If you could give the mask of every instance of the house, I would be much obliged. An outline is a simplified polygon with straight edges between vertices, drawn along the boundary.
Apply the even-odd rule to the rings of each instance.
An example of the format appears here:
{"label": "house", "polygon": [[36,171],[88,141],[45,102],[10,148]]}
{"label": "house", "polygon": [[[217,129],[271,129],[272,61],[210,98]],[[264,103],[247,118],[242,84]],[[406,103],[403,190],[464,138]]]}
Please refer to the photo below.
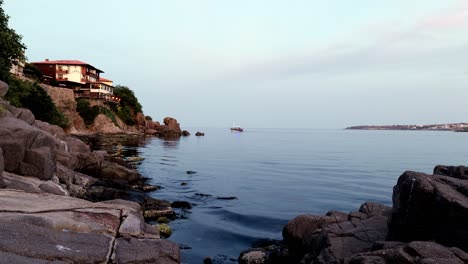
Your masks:
{"label": "house", "polygon": [[47,60],[40,62],[32,62],[43,74],[44,78],[43,82],[51,84],[54,83],[61,87],[73,89],[76,97],[79,98],[87,98],[95,100],[102,100],[113,103],[117,103],[121,100],[113,95],[113,90],[112,81],[107,79],[101,78],[100,74],[105,72],[87,63],[77,60]]}
{"label": "house", "polygon": [[13,64],[11,68],[10,69],[10,73],[16,76],[24,76],[24,75],[23,71],[25,66],[25,62],[16,60]]}

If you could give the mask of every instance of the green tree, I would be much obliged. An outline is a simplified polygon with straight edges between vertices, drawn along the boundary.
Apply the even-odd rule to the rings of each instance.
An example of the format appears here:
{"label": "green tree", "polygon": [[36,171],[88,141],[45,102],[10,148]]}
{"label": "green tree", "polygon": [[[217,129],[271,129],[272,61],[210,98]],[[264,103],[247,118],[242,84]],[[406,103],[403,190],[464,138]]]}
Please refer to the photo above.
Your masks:
{"label": "green tree", "polygon": [[142,112],[142,107],[135,95],[133,91],[129,87],[119,85],[114,88],[114,95],[121,97],[120,105],[114,110],[117,115],[125,124],[130,125],[135,125],[135,117],[137,113]]}
{"label": "green tree", "polygon": [[24,61],[25,59],[24,51],[26,47],[22,42],[22,36],[18,34],[12,29],[8,27],[9,16],[4,12],[3,7],[3,0],[0,0],[0,79],[7,81],[9,80],[9,71],[12,65],[18,61]]}
{"label": "green tree", "polygon": [[68,120],[57,108],[52,99],[42,87],[36,82],[25,81],[12,77],[10,80],[9,89],[5,97],[13,106],[30,109],[36,119],[65,128],[69,126]]}

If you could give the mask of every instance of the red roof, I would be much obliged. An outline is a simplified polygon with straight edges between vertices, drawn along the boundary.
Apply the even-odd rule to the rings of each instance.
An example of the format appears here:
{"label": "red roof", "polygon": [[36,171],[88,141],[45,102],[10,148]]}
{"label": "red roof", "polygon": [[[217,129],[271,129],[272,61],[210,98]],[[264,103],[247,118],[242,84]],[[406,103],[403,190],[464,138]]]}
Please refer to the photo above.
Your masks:
{"label": "red roof", "polygon": [[88,66],[95,69],[100,72],[104,72],[103,71],[85,62],[84,62],[77,60],[44,60],[46,61],[36,62],[32,62],[32,64],[45,64],[64,65],[81,65]]}
{"label": "red roof", "polygon": [[98,81],[105,82],[112,82],[114,81],[104,78],[100,77]]}

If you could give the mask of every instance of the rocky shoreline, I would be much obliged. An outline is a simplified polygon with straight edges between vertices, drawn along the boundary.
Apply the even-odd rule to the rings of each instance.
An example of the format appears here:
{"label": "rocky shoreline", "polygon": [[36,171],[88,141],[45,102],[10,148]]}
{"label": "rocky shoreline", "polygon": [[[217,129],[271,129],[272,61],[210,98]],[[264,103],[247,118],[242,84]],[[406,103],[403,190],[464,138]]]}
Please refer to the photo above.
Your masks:
{"label": "rocky shoreline", "polygon": [[349,264],[399,263],[408,264],[439,263],[468,263],[468,228],[465,224],[468,220],[468,167],[436,166],[433,175],[409,171],[402,174],[393,190],[393,207],[371,202],[364,203],[358,210],[349,213],[332,211],[323,216],[317,215],[301,215],[289,221],[283,230],[283,240],[270,242],[243,252],[239,258],[239,263],[295,263],[318,264],[332,263]]}
{"label": "rocky shoreline", "polygon": [[[89,146],[82,141],[65,133],[61,128],[35,119],[31,111],[14,107],[0,98],[0,203],[0,231],[2,235],[0,242],[0,263],[175,263],[180,263],[180,251],[178,245],[163,239],[167,227],[148,224],[148,220],[163,217],[170,218],[176,216],[169,201],[159,200],[150,197],[145,193],[158,188],[147,184],[147,179],[128,166],[126,161],[110,155],[105,151],[92,151]],[[3,89],[2,96],[7,92]]]}

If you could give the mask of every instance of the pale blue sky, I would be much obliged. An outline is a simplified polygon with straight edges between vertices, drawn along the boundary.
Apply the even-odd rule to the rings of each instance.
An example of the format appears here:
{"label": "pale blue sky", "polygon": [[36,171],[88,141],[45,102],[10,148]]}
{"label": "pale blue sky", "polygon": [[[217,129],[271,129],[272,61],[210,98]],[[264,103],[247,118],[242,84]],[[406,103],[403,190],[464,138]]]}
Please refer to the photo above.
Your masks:
{"label": "pale blue sky", "polygon": [[184,127],[195,126],[229,127],[234,120],[243,127],[291,127],[334,128],[364,124],[436,123],[468,121],[468,0],[315,1],[257,0],[141,0],[137,1],[107,0],[83,0],[74,2],[59,0],[5,0],[4,9],[11,16],[10,25],[24,36],[29,61],[37,61],[45,59],[76,59],[85,61],[105,71],[104,77],[132,88],[141,101],[145,113],[159,120],[167,116],[174,116]]}

